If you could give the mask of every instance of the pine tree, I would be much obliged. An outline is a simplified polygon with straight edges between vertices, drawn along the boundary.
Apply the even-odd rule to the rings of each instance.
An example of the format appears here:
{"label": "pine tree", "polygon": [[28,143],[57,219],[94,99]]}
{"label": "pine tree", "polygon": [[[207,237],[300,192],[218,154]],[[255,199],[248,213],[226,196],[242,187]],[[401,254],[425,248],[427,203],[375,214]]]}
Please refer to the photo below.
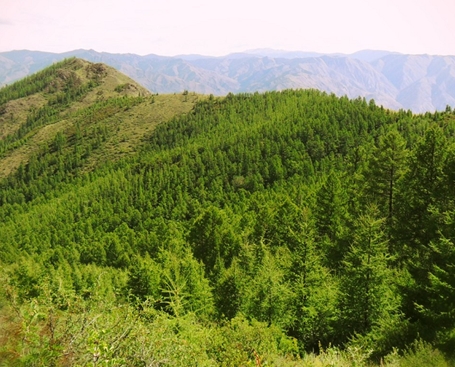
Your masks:
{"label": "pine tree", "polygon": [[[149,297],[157,301],[159,300],[159,281],[161,272],[157,264],[147,255],[143,258],[139,257],[134,258],[128,270],[127,291],[134,297],[140,301],[144,301]],[[136,299],[132,300],[136,302]]]}
{"label": "pine tree", "polygon": [[[441,339],[448,337],[455,327],[455,316],[453,312],[453,306],[455,303],[455,246],[453,240],[443,237],[432,242],[430,246],[432,262],[428,274],[427,280],[421,292],[425,295],[415,302],[418,311],[422,317],[422,327],[420,332],[424,337],[430,341],[434,341],[437,336]],[[454,220],[450,219],[453,225]]]}
{"label": "pine tree", "polygon": [[288,229],[293,240],[291,251],[291,264],[288,276],[292,285],[293,297],[292,304],[294,316],[294,321],[290,328],[291,335],[297,338],[302,349],[309,351],[317,350],[321,346],[327,346],[332,342],[334,325],[336,320],[336,303],[338,287],[336,282],[327,268],[323,266],[322,252],[315,242],[315,230],[307,209],[302,210],[296,207],[299,214],[296,222],[288,223]]}
{"label": "pine tree", "polygon": [[401,256],[411,258],[415,261],[418,253],[424,254],[431,240],[437,238],[437,223],[435,223],[431,212],[434,208],[438,208],[446,202],[444,184],[446,179],[444,170],[447,152],[447,141],[441,128],[434,126],[425,132],[424,136],[415,149],[410,159],[408,170],[401,181],[399,191],[397,195],[396,225],[394,229],[394,239],[401,248],[397,249]]}
{"label": "pine tree", "polygon": [[234,256],[238,253],[240,241],[239,232],[235,232],[237,217],[231,213],[229,217],[225,210],[219,209],[214,206],[211,206],[206,209],[195,220],[189,234],[189,241],[192,245],[195,257],[204,263],[208,274],[214,271],[215,265],[221,261],[228,268]]}
{"label": "pine tree", "polygon": [[326,254],[326,265],[337,270],[339,266],[346,248],[346,237],[349,226],[348,197],[346,190],[343,187],[337,173],[330,170],[323,184],[316,194],[316,202],[314,210],[315,223],[317,230],[319,241],[323,243],[323,247]]}
{"label": "pine tree", "polygon": [[340,308],[341,316],[339,333],[347,338],[356,334],[364,334],[370,331],[374,325],[378,324],[384,312],[397,307],[394,294],[393,283],[393,274],[389,266],[390,260],[387,249],[387,241],[384,231],[384,219],[379,217],[379,210],[374,205],[367,207],[365,213],[356,219],[354,232],[350,249],[343,262],[344,267],[340,285]]}
{"label": "pine tree", "polygon": [[291,306],[292,294],[290,285],[286,278],[286,266],[282,262],[280,253],[274,255],[268,250],[264,244],[254,245],[255,258],[254,265],[254,272],[253,276],[249,277],[248,282],[242,281],[243,288],[241,292],[244,298],[241,309],[245,314],[257,320],[265,322],[269,325],[275,324],[285,328],[290,325],[292,318],[292,310]]}
{"label": "pine tree", "polygon": [[386,134],[380,137],[378,145],[371,153],[371,154],[365,174],[366,193],[371,202],[377,204],[382,216],[386,217],[388,227],[392,226],[392,220],[394,216],[394,201],[397,189],[397,182],[404,174],[406,160],[407,156],[406,143],[397,130],[393,129]]}

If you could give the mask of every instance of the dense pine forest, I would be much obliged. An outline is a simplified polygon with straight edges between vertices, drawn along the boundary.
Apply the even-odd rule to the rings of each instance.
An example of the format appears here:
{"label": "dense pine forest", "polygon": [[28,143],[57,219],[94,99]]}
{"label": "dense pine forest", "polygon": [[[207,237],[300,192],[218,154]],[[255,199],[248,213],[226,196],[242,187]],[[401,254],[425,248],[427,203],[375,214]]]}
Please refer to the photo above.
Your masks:
{"label": "dense pine forest", "polygon": [[[0,366],[377,366],[450,366],[455,359],[455,113],[449,105],[445,111],[415,115],[410,111],[390,111],[360,98],[353,100],[313,90],[303,90],[205,97],[186,92],[170,96],[149,96],[128,82],[114,85],[110,93],[100,90],[108,76],[103,66],[69,59],[0,91],[0,174],[0,184]],[[37,105],[18,112],[12,107],[32,96]],[[131,125],[141,126],[140,132],[131,133]],[[22,161],[12,160],[20,150]]]}

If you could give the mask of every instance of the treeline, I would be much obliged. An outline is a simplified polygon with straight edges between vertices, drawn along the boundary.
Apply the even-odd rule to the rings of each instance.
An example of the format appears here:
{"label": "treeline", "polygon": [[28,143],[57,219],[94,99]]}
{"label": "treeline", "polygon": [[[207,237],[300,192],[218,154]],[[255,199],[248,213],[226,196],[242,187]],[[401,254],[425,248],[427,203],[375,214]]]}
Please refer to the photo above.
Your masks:
{"label": "treeline", "polygon": [[[443,112],[414,115],[409,111],[391,112],[363,99],[350,100],[312,90],[230,95],[200,102],[191,113],[158,126],[140,154],[89,172],[77,171],[86,149],[95,149],[96,134],[89,125],[69,135],[59,134],[51,146],[1,183],[0,212],[0,257],[5,288],[3,308],[21,309],[23,321],[33,304],[51,310],[63,324],[89,304],[92,310],[100,310],[102,300],[113,305],[112,317],[137,317],[137,329],[127,329],[136,337],[123,336],[116,351],[87,344],[70,358],[78,363],[89,354],[97,353],[119,366],[131,351],[142,327],[162,329],[175,322],[175,335],[200,351],[187,360],[186,365],[239,365],[249,362],[282,364],[303,363],[311,351],[327,357],[329,346],[338,348],[339,364],[348,363],[349,351],[356,350],[356,364],[395,358],[405,366],[417,352],[423,362],[428,355],[441,366],[446,362],[434,348],[438,348],[449,357],[454,348],[453,292],[455,187],[455,116],[450,108]],[[0,351],[15,350],[17,363],[25,363],[31,350],[61,366],[63,353],[57,347],[49,357],[40,354],[40,341],[26,348],[18,342]],[[96,111],[123,108],[137,100],[124,98],[78,113],[82,121],[103,119]],[[150,358],[170,358],[177,351],[169,349],[165,357],[158,341],[137,359],[137,363],[152,363]],[[212,344],[187,334],[188,330],[217,335]],[[49,324],[51,316],[42,316],[42,323],[29,321],[37,328]],[[121,334],[93,337],[107,343]],[[239,340],[238,330],[244,330],[245,340]]]}

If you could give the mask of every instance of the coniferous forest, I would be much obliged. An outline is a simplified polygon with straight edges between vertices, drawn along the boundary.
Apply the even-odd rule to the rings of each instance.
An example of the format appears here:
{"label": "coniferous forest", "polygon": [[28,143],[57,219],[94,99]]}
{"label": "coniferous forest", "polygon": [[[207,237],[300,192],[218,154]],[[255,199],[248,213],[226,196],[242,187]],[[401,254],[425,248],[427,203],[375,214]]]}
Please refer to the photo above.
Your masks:
{"label": "coniferous forest", "polygon": [[137,141],[134,151],[114,156],[106,143],[137,109],[156,108],[161,96],[120,94],[130,85],[116,85],[117,96],[95,99],[90,106],[82,106],[83,99],[103,84],[104,72],[98,64],[82,66],[72,58],[0,90],[0,113],[4,126],[14,125],[15,116],[9,116],[8,104],[39,92],[43,103],[32,108],[0,139],[0,157],[6,157],[25,147],[35,135],[60,123],[64,126],[0,181],[0,366],[390,366],[450,366],[455,358],[455,112],[449,105],[445,111],[417,115],[409,111],[391,111],[360,98],[352,100],[313,90],[301,90],[205,97],[186,92],[178,96],[183,104],[193,103],[188,110],[163,119]]}

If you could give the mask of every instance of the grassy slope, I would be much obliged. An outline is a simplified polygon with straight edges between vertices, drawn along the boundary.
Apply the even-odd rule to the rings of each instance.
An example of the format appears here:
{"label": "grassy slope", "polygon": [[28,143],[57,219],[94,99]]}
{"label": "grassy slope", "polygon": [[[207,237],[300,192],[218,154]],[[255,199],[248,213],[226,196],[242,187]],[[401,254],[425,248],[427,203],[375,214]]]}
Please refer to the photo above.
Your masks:
{"label": "grassy slope", "polygon": [[[98,85],[81,98],[71,103],[59,112],[57,120],[34,129],[28,133],[24,142],[6,152],[0,159],[0,179],[6,177],[17,170],[20,165],[28,162],[31,156],[47,149],[58,133],[62,133],[70,143],[74,137],[76,123],[82,128],[93,129],[103,126],[109,132],[102,141],[99,148],[93,151],[86,163],[86,169],[91,169],[99,162],[114,160],[136,151],[144,137],[151,133],[156,125],[169,119],[176,115],[189,112],[201,96],[195,95],[160,95],[153,96],[145,89],[126,76],[107,66],[99,64],[92,64],[86,61],[75,59],[75,61],[59,69],[55,78],[45,90],[21,98],[8,101],[2,107],[3,112],[0,116],[0,139],[4,139],[18,131],[21,125],[25,123],[32,109],[36,110],[45,106],[53,96],[65,88],[65,82],[71,73],[75,74],[81,84],[88,82],[92,76],[91,68],[99,67]],[[130,108],[114,108],[106,102],[123,97],[136,98],[143,97]],[[80,116],[80,111],[88,111],[104,101],[107,105],[97,107],[95,118],[88,116]]]}
{"label": "grassy slope", "polygon": [[204,97],[193,95],[186,97],[182,95],[160,95],[146,98],[144,102],[127,110],[110,117],[109,123],[116,133],[107,138],[102,149],[94,153],[89,161],[89,167],[95,166],[97,162],[111,160],[116,160],[128,154],[134,153],[141,144],[145,137],[149,135],[157,125],[168,120],[173,117],[184,113],[188,113],[199,99]]}

